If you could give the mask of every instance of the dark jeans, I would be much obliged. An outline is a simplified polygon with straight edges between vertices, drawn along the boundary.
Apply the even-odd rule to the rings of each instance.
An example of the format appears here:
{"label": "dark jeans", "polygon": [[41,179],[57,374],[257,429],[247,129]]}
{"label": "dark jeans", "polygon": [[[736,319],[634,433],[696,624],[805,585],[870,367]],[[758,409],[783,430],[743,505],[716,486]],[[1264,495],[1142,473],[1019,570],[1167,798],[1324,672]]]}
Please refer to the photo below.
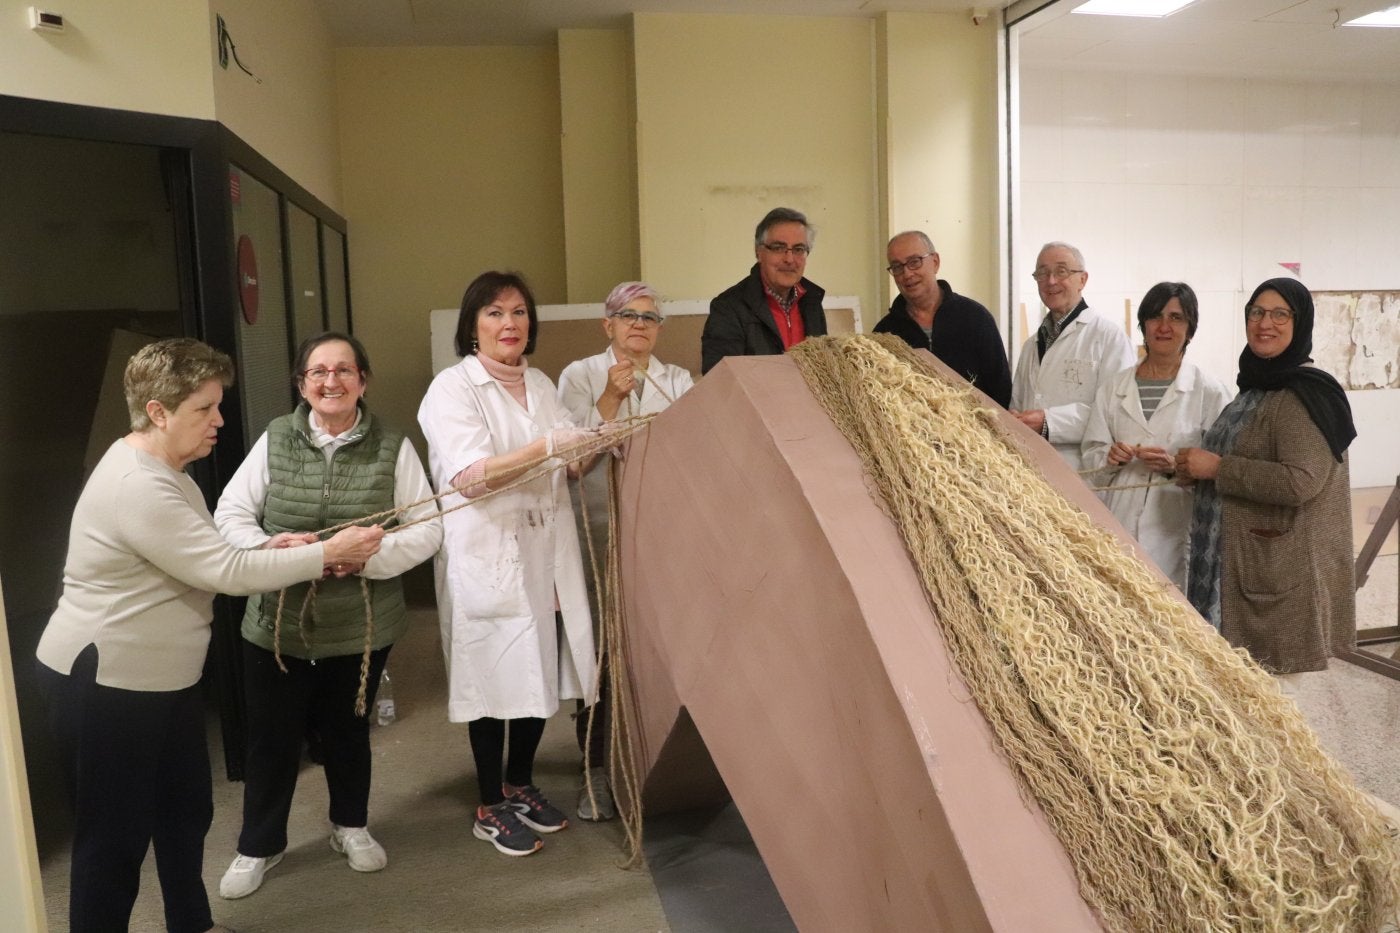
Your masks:
{"label": "dark jeans", "polygon": [[[518,788],[533,784],[533,764],[546,722],[544,718],[526,717],[508,720],[485,717],[469,722],[468,727],[469,739],[477,771],[481,802],[488,807],[504,801],[502,786],[503,780]],[[509,758],[502,773],[508,722],[509,724]]]}
{"label": "dark jeans", "polygon": [[75,811],[69,910],[71,933],[126,932],[139,888],[141,864],[153,844],[169,933],[202,933],[213,925],[202,875],[204,840],[213,818],[212,786],[200,685],[176,691],[134,691],[96,684],[98,650],[90,644],[77,658],[67,676],[38,663],[38,678]]}
{"label": "dark jeans", "polygon": [[[249,857],[267,857],[284,851],[287,845],[287,823],[300,766],[301,752],[308,725],[320,735],[324,770],[329,794],[329,818],[333,824],[350,827],[366,827],[371,775],[369,716],[356,716],[354,708],[360,681],[361,655],[340,656],[309,661],[282,655],[287,674],[278,669],[273,653],[246,641],[242,642],[248,730],[242,829],[236,850]],[[366,700],[366,713],[373,711],[377,690],[391,645],[371,653]]]}

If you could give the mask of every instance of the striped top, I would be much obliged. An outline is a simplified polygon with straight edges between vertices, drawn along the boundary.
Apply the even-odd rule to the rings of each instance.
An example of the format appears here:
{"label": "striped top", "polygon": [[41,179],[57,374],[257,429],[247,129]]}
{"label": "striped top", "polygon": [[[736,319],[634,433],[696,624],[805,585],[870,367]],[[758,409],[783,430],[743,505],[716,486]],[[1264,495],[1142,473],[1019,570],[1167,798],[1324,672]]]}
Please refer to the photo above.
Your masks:
{"label": "striped top", "polygon": [[1160,380],[1137,377],[1136,381],[1144,419],[1150,420],[1165,394],[1166,390],[1173,382],[1174,378]]}

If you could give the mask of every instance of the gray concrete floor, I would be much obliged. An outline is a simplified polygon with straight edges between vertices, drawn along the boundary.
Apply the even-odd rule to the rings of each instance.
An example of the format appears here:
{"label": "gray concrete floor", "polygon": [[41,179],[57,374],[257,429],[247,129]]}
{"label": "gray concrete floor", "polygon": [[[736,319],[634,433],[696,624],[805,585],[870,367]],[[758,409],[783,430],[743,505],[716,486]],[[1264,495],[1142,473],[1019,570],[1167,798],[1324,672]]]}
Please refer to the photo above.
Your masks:
{"label": "gray concrete floor", "polygon": [[[361,931],[432,933],[451,931],[654,931],[668,929],[664,913],[647,870],[620,871],[623,837],[618,823],[578,823],[547,838],[544,850],[527,858],[507,858],[470,834],[477,792],[465,725],[447,723],[442,699],[445,687],[435,611],[419,611],[389,661],[399,719],[391,725],[373,728],[374,772],[369,828],[389,853],[389,868],[374,874],[355,873],[328,845],[327,796],[321,769],[307,762],[303,767],[289,825],[289,845],[284,862],[269,872],[261,890],[242,900],[226,901],[217,896],[218,882],[236,852],[243,784],[226,782],[216,729],[211,733],[216,813],[207,840],[203,871],[216,920],[243,933]],[[570,719],[564,713],[549,721],[534,777],[548,796],[572,813],[578,784],[579,756]],[[67,853],[57,853],[42,866],[51,930],[65,930]],[[163,931],[160,895],[152,858],[147,858],[132,931]]]}
{"label": "gray concrete floor", "polygon": [[[1334,660],[1326,671],[1302,675],[1287,689],[1329,753],[1350,771],[1360,787],[1387,802],[1400,806],[1400,682],[1351,664]],[[1394,552],[1377,558],[1366,584],[1357,593],[1358,630],[1397,625],[1397,557]],[[1368,649],[1387,658],[1400,648],[1400,644],[1392,643]]]}

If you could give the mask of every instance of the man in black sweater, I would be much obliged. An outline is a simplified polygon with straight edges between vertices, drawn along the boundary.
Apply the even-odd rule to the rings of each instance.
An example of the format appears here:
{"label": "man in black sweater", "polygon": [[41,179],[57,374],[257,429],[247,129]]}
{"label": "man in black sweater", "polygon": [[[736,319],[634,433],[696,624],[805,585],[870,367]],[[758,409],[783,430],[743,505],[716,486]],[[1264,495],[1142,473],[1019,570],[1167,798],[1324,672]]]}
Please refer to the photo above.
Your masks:
{"label": "man in black sweater", "polygon": [[991,313],[978,302],[953,292],[948,283],[936,277],[941,260],[930,238],[922,231],[907,231],[892,238],[887,247],[888,267],[901,295],[893,301],[889,313],[876,324],[873,331],[897,335],[913,347],[928,350],[1004,408],[1009,406],[1013,385],[1005,346]]}

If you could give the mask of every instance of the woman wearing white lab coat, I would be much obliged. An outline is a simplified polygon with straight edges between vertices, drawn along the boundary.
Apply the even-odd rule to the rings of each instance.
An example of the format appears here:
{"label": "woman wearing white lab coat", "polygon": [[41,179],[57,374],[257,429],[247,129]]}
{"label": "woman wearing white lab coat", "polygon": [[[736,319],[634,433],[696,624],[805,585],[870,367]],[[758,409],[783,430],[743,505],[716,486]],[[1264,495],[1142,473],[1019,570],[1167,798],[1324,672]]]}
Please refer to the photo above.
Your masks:
{"label": "woman wearing white lab coat", "polygon": [[592,428],[609,420],[659,413],[693,386],[693,376],[682,367],[664,363],[653,354],[664,320],[657,309],[658,294],[643,282],[624,282],[615,287],[604,302],[603,328],[611,343],[602,353],[570,363],[560,375],[559,398],[577,424]]}
{"label": "woman wearing white lab coat", "polygon": [[[529,855],[543,845],[535,834],[556,832],[569,823],[533,784],[533,760],[546,719],[557,711],[560,699],[592,696],[595,676],[593,638],[578,541],[564,475],[556,471],[474,505],[444,514],[444,543],[435,564],[442,642],[449,680],[449,720],[467,723],[482,797],[473,833],[507,855]],[[530,368],[523,357],[533,349],[538,327],[534,301],[524,280],[513,273],[487,272],[473,280],[464,295],[455,342],[462,361],[435,377],[419,409],[419,420],[428,443],[431,471],[445,511],[510,483],[540,459],[589,435],[571,424],[548,377]],[[509,758],[504,752],[509,725]]]}
{"label": "woman wearing white lab coat", "polygon": [[1199,322],[1197,296],[1186,283],[1163,282],[1153,286],[1144,297],[1137,315],[1147,354],[1139,364],[1120,371],[1099,389],[1086,426],[1082,450],[1084,468],[1100,470],[1086,477],[1093,486],[1109,486],[1099,494],[1123,526],[1174,583],[1184,590],[1192,492],[1171,482],[1177,449],[1196,446],[1235,392],[1227,385],[1182,358]]}
{"label": "woman wearing white lab coat", "polygon": [[[612,420],[660,413],[693,386],[693,376],[681,366],[666,364],[652,354],[664,323],[658,307],[659,296],[648,284],[634,281],[617,284],[604,301],[603,329],[610,343],[603,352],[571,363],[560,373],[559,400],[577,425],[595,427]],[[608,721],[606,698],[606,672],[599,674],[602,685],[590,735],[586,714],[575,717],[579,744],[589,776],[579,791],[577,813],[582,820],[608,820],[616,813],[604,764]],[[588,529],[583,529],[583,509],[577,517],[580,534],[588,533],[600,556],[608,546],[608,478],[605,469],[595,469],[580,478],[577,491],[580,503],[587,505]],[[596,597],[590,585],[591,606],[597,611]]]}

